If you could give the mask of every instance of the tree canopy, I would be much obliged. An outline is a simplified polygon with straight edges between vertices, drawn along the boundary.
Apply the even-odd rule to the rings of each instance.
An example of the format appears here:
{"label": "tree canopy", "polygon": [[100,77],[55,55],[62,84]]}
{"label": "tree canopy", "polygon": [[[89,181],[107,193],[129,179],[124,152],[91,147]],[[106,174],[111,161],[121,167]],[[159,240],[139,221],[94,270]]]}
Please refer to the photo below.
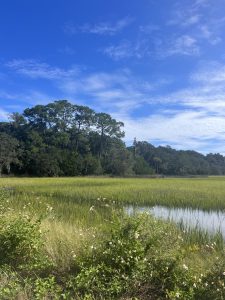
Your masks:
{"label": "tree canopy", "polygon": [[209,154],[205,156],[194,151],[178,151],[169,147],[155,147],[148,142],[135,140],[133,146],[127,147],[122,139],[124,137],[123,122],[117,120],[107,113],[97,112],[86,106],[73,104],[66,100],[58,100],[45,105],[38,105],[26,109],[21,113],[16,112],[11,114],[8,122],[0,122],[0,173],[20,175],[39,176],[67,176],[108,174],[121,176],[128,175],[147,175],[154,174],[177,175],[225,175],[225,157],[219,154]]}

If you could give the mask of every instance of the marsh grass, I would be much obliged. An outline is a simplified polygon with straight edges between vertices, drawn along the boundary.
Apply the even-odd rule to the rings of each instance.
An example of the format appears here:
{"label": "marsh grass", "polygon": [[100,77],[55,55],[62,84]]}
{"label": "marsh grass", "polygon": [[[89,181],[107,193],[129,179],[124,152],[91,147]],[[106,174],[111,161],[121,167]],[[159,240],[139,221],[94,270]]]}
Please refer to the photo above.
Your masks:
{"label": "marsh grass", "polygon": [[95,228],[84,228],[72,225],[72,224],[59,221],[44,220],[41,225],[41,229],[45,234],[45,249],[52,262],[56,265],[59,273],[70,272],[72,267],[73,269],[76,267],[75,262],[77,258],[81,256],[83,246],[88,242],[92,244],[95,236]]}
{"label": "marsh grass", "polygon": [[[133,238],[141,234],[142,238],[142,244],[138,243],[133,245],[142,252],[150,246],[142,246],[148,242],[155,247],[149,253],[148,249],[149,261],[153,269],[155,289],[160,283],[161,277],[165,276],[165,281],[169,280],[167,276],[180,276],[183,265],[187,266],[197,279],[203,273],[206,277],[210,269],[219,262],[224,262],[224,242],[220,233],[212,235],[197,228],[189,228],[180,223],[177,227],[173,223],[155,219],[151,216],[142,216],[136,215],[131,218],[124,216],[123,207],[130,204],[139,206],[146,205],[161,205],[169,207],[184,207],[199,208],[205,210],[225,210],[225,177],[213,177],[211,178],[186,179],[180,178],[149,179],[95,178],[1,178],[0,185],[3,194],[0,209],[4,215],[8,214],[13,216],[28,215],[34,220],[41,220],[40,231],[43,236],[43,251],[50,261],[52,270],[46,279],[37,277],[37,281],[25,283],[21,286],[21,281],[10,271],[4,272],[13,278],[8,284],[11,290],[15,290],[15,295],[22,295],[20,299],[53,299],[51,293],[58,289],[57,299],[99,299],[93,291],[92,298],[82,298],[83,289],[90,284],[89,288],[94,290],[96,286],[92,286],[92,271],[101,290],[103,282],[99,272],[100,268],[110,281],[110,272],[114,274],[113,262],[105,262],[104,266],[97,264],[104,259],[103,251],[107,251],[107,243],[111,243],[111,233],[115,225],[115,219],[121,224],[130,224],[131,229],[140,218],[141,229],[136,232],[132,230]],[[145,286],[145,281],[150,275],[145,267],[144,256],[140,258],[140,265],[142,269],[133,261],[133,255],[129,256],[132,251],[133,244],[126,236],[122,225],[115,230],[124,240],[124,249],[117,243],[120,239],[114,235],[114,241],[117,246],[116,251],[125,251],[123,255],[137,267],[136,271],[130,269],[129,276],[122,269],[112,293],[123,291],[124,277],[131,276],[128,281],[131,287],[138,283],[144,287],[143,296],[146,292],[148,297],[150,292],[146,290],[150,288]],[[157,271],[154,259],[166,269],[175,267],[173,275]],[[79,280],[80,292],[73,298],[64,293],[64,289],[75,291]],[[131,291],[126,295],[131,298],[144,299],[145,298]],[[86,273],[81,273],[78,281],[75,275],[81,271],[81,265],[85,263]],[[176,299],[176,291],[172,290],[168,299]],[[116,259],[120,252],[111,252],[112,256]],[[34,290],[41,294],[43,298],[34,295]],[[147,271],[145,279],[139,275]],[[168,288],[175,289],[171,281]],[[191,296],[187,298],[185,293],[184,299],[196,299]],[[92,259],[97,265],[87,263]],[[108,289],[101,295],[108,295]],[[71,282],[71,287],[66,286],[67,282]],[[0,296],[5,290],[0,288]],[[95,253],[93,249],[96,249],[96,257],[92,258]],[[4,298],[13,300],[11,296]],[[193,285],[194,278],[190,279]],[[189,289],[184,291],[191,293]],[[181,293],[180,289],[177,293]]]}
{"label": "marsh grass", "polygon": [[225,177],[210,177],[208,178],[178,178],[144,179],[134,178],[130,179],[122,178],[28,178],[2,178],[0,182],[0,186],[6,186],[12,189],[12,192],[18,200],[23,199],[30,199],[34,200],[39,197],[48,201],[53,200],[56,206],[62,203],[70,204],[70,202],[85,205],[94,205],[99,197],[105,198],[112,202],[113,200],[119,205],[131,204],[146,205],[162,205],[172,207],[186,207],[199,208],[207,210],[220,210],[225,209]]}
{"label": "marsh grass", "polygon": [[[225,177],[212,177],[210,178],[193,178],[133,179],[109,178],[1,178],[0,185],[4,189],[8,196],[8,201],[7,206],[9,210],[17,212],[27,212],[36,218],[40,217],[45,220],[42,223],[42,230],[46,231],[46,248],[53,261],[58,265],[60,269],[69,269],[71,264],[73,253],[79,252],[82,247],[84,241],[89,240],[99,232],[107,231],[115,214],[123,214],[123,207],[128,204],[139,205],[164,205],[170,207],[186,207],[199,208],[207,210],[222,210],[225,206]],[[185,231],[184,238],[187,245],[205,245],[216,241],[217,248],[223,248],[223,240],[221,234],[212,235],[197,228],[189,228],[179,223],[180,231]]]}

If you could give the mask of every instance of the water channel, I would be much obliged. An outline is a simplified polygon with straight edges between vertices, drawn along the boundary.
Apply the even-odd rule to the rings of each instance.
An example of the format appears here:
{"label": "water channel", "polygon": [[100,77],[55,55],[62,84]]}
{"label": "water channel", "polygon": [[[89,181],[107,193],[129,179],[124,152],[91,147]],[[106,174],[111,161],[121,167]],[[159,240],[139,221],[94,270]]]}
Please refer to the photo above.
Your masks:
{"label": "water channel", "polygon": [[151,214],[156,217],[164,220],[168,220],[172,221],[176,223],[183,223],[184,227],[193,228],[197,228],[201,230],[206,231],[211,234],[214,234],[220,231],[225,240],[225,212],[221,211],[205,211],[197,209],[183,208],[170,208],[162,206],[155,206],[151,207],[145,206],[137,207],[139,206],[125,206],[125,210],[128,215],[132,215],[136,213],[141,213],[146,212]]}

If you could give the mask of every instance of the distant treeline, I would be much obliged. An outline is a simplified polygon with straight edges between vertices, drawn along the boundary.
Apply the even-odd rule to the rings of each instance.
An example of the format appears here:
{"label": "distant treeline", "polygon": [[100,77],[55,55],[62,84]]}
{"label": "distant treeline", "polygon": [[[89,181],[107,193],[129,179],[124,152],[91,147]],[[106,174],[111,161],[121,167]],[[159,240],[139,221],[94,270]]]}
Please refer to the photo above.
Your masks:
{"label": "distant treeline", "polygon": [[124,135],[123,128],[124,124],[112,118],[108,113],[98,113],[86,106],[74,105],[65,100],[61,100],[45,105],[39,105],[25,109],[23,113],[12,113],[8,122],[0,122],[0,174],[7,174],[37,176],[66,176],[89,175],[102,175],[106,174],[123,176],[160,174],[169,175],[225,175],[225,157],[219,154],[209,154],[205,156],[195,151],[178,151],[169,147],[155,147],[147,142],[134,141],[133,146],[127,148],[122,139]]}

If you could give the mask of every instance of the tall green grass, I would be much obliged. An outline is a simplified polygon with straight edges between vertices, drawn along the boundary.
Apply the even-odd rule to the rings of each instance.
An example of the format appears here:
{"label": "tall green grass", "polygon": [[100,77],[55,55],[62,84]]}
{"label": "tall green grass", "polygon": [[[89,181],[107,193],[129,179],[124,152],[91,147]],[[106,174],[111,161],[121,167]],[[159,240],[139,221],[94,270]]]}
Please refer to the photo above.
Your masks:
{"label": "tall green grass", "polygon": [[11,188],[14,195],[15,202],[20,202],[21,199],[36,201],[40,198],[53,203],[55,207],[59,206],[61,211],[65,202],[67,207],[74,204],[85,206],[94,205],[98,198],[105,198],[112,204],[114,200],[120,206],[127,204],[144,205],[164,205],[170,207],[184,207],[199,208],[207,210],[220,210],[225,209],[225,177],[211,177],[207,178],[197,178],[193,179],[181,178],[146,179],[98,178],[6,178],[0,179],[0,186],[6,186]]}

